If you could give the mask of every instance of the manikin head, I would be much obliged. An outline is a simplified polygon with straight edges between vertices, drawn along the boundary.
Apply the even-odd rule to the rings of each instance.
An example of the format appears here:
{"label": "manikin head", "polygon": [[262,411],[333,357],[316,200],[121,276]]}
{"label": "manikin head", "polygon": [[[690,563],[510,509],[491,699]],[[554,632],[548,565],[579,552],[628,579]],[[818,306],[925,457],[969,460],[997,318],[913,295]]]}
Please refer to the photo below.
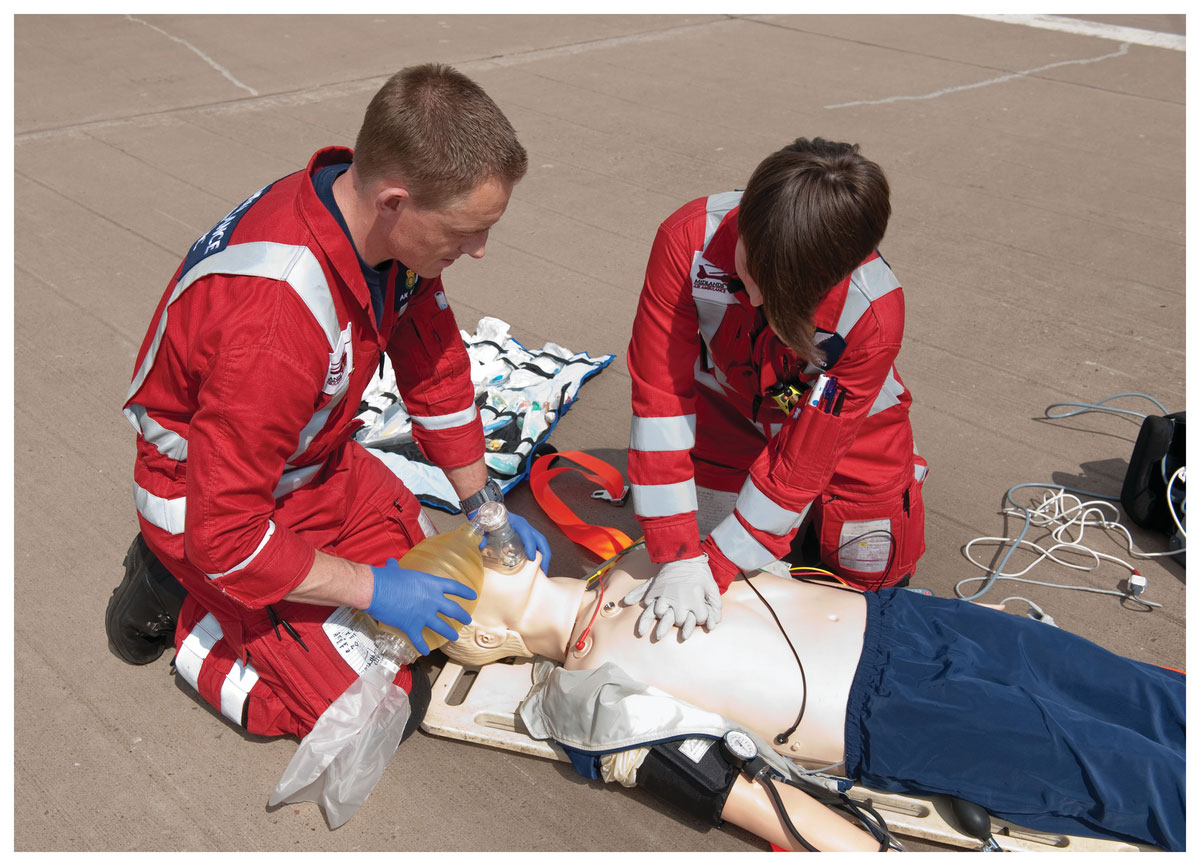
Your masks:
{"label": "manikin head", "polygon": [[503,574],[484,568],[484,580],[471,621],[459,630],[457,640],[448,642],[442,647],[444,653],[456,663],[481,665],[509,657],[529,658],[536,654],[529,649],[519,628],[528,623],[535,599],[551,580],[540,570],[540,556],[535,560],[526,562],[524,567],[515,574]]}

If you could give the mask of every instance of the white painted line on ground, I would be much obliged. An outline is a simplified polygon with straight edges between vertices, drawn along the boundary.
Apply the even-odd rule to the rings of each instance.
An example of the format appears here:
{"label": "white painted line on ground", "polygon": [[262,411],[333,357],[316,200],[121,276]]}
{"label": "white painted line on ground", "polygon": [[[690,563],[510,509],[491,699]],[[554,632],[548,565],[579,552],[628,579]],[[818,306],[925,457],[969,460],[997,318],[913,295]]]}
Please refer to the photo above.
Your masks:
{"label": "white painted line on ground", "polygon": [[235,78],[229,71],[188,41],[175,36],[160,28],[142,19],[137,18],[131,15],[125,15],[126,19],[145,26],[188,48],[226,78],[238,87],[245,90],[254,96],[258,96],[258,91]]}
{"label": "white painted line on ground", "polygon": [[944,88],[930,93],[918,95],[902,95],[873,100],[863,100],[824,106],[827,110],[863,105],[876,105],[896,102],[934,99],[947,94],[984,87],[1011,80],[1025,77],[1031,74],[1069,65],[1084,65],[1118,57],[1128,53],[1129,43],[1124,43],[1117,51],[1096,57],[1056,62],[1042,66],[1003,75],[980,82]]}
{"label": "white painted line on ground", "polygon": [[1185,51],[1185,36],[1084,20],[1054,15],[996,15],[978,14],[968,16],[988,20],[1090,36],[1139,45]]}

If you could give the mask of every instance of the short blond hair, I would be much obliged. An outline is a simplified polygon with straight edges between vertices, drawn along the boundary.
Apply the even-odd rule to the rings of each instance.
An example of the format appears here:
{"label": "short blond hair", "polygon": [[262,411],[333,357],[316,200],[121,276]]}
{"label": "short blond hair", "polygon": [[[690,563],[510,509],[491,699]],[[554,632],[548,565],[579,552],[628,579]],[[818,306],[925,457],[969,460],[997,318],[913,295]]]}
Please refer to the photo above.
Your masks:
{"label": "short blond hair", "polygon": [[485,181],[493,178],[511,186],[521,179],[527,170],[527,155],[507,118],[477,83],[449,66],[432,63],[403,69],[386,82],[370,102],[357,137],[353,159],[359,179],[367,182],[383,178],[401,180],[407,185],[415,203],[426,208],[441,208],[472,191]]}

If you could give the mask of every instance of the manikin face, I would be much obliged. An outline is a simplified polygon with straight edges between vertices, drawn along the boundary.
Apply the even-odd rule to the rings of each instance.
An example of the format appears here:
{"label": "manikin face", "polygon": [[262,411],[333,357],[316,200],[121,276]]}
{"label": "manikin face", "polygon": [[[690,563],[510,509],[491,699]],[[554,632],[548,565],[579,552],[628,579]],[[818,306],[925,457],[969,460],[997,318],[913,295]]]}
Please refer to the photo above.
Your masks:
{"label": "manikin face", "polygon": [[735,250],[735,270],[745,286],[747,296],[752,305],[757,307],[763,305],[763,296],[758,286],[749,275],[746,263],[745,245],[739,236]]}
{"label": "manikin face", "polygon": [[489,179],[481,184],[465,197],[439,209],[424,208],[414,204],[405,194],[383,198],[379,206],[382,218],[386,225],[386,255],[403,263],[422,278],[434,278],[463,254],[477,259],[483,257],[490,228],[504,215],[513,187],[496,179]]}

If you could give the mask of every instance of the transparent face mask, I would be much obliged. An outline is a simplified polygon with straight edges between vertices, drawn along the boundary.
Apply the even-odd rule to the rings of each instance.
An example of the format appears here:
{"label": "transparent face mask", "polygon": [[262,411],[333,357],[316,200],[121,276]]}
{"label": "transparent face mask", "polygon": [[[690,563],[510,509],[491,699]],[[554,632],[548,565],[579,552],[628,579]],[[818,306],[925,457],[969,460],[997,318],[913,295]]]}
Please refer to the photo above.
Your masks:
{"label": "transparent face mask", "polygon": [[472,522],[484,533],[484,544],[481,550],[485,567],[501,573],[515,573],[528,561],[523,545],[509,521],[506,507],[501,502],[491,501],[481,504]]}

